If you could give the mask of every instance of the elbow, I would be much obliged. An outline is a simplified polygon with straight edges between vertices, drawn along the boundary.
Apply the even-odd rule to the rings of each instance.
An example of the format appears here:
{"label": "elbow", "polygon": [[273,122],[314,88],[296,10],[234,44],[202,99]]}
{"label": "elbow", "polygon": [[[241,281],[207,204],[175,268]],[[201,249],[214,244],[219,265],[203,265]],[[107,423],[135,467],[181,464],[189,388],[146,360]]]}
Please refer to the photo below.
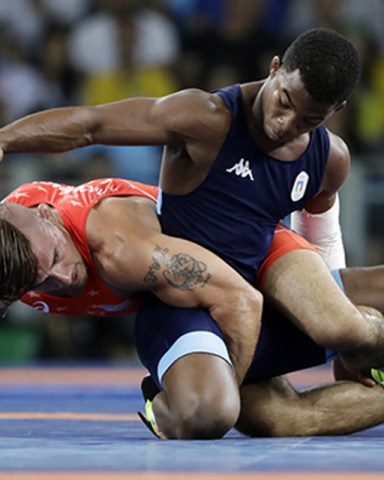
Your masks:
{"label": "elbow", "polygon": [[249,311],[256,312],[261,316],[263,304],[263,296],[261,292],[252,287],[250,287],[244,294],[243,301],[244,299],[246,309]]}
{"label": "elbow", "polygon": [[247,318],[255,320],[255,325],[259,326],[261,322],[261,318],[263,305],[263,297],[262,293],[251,286],[248,287],[250,288],[242,289],[236,292],[233,292],[232,302],[233,306],[237,311],[242,321]]}

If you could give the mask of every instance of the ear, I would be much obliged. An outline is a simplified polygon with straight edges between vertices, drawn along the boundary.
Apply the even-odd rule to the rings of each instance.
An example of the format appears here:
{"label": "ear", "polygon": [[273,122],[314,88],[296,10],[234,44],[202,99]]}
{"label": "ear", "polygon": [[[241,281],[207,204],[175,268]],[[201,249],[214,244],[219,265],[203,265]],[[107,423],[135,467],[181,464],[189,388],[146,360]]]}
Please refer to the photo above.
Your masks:
{"label": "ear", "polygon": [[38,216],[44,219],[53,223],[55,223],[55,217],[51,209],[48,204],[42,203],[43,204],[39,204],[36,211]]}
{"label": "ear", "polygon": [[269,74],[272,78],[276,75],[281,66],[281,62],[279,57],[278,56],[274,56],[271,61],[270,63]]}

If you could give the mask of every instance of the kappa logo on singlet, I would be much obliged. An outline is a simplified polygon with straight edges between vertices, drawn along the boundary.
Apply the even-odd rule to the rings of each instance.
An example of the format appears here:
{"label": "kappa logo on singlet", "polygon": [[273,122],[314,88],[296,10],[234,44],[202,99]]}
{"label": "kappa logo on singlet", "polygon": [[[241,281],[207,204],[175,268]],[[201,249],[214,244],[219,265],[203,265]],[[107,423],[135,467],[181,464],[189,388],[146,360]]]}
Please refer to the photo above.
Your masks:
{"label": "kappa logo on singlet", "polygon": [[293,187],[291,191],[291,199],[294,203],[295,202],[303,198],[304,194],[305,194],[309,179],[309,175],[305,171],[301,171],[297,176],[294,182]]}
{"label": "kappa logo on singlet", "polygon": [[230,173],[234,173],[234,174],[243,178],[249,177],[253,182],[255,180],[254,179],[250,165],[249,161],[242,158],[241,160],[230,168],[226,169],[226,172]]}

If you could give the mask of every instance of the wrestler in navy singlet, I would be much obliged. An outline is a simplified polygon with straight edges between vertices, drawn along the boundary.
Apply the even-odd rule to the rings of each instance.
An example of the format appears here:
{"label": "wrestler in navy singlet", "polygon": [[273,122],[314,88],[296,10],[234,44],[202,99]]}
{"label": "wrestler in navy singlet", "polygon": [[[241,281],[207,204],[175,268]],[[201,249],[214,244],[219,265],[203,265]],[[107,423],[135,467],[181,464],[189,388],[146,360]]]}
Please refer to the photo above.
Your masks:
{"label": "wrestler in navy singlet", "polygon": [[[141,361],[151,374],[158,386],[162,389],[162,380],[163,376],[173,363],[183,356],[193,353],[207,353],[221,357],[229,362],[229,356],[227,352],[222,334],[216,323],[206,310],[196,309],[174,308],[163,303],[153,294],[146,293],[135,326],[135,336],[138,354]],[[266,306],[264,309],[260,335],[254,358],[243,383],[252,383],[263,379],[281,375],[291,372],[324,364],[332,354],[318,345],[297,328],[280,313]],[[216,342],[210,339],[216,338]]]}
{"label": "wrestler in navy singlet", "polygon": [[[191,353],[207,353],[221,357],[230,363],[229,355],[224,342],[223,336],[216,323],[206,310],[169,307],[151,293],[145,293],[143,302],[135,326],[135,336],[138,354],[143,364],[148,370],[159,387],[162,388],[162,378],[169,367],[180,358]],[[260,335],[253,360],[243,383],[252,383],[264,379],[324,364],[337,357],[336,352],[321,347],[278,312],[266,304],[263,313]],[[332,274],[342,290],[344,289],[339,270],[332,270]]]}
{"label": "wrestler in navy singlet", "polygon": [[258,268],[266,255],[273,237],[275,228],[279,221],[294,210],[302,209],[319,191],[328,157],[330,145],[329,137],[325,127],[321,126],[312,132],[310,142],[305,152],[295,161],[280,161],[263,152],[252,137],[247,125],[243,105],[242,93],[239,85],[234,85],[215,92],[225,101],[232,114],[232,124],[231,129],[207,177],[193,192],[185,195],[171,195],[161,191],[158,208],[163,232],[170,235],[184,238],[195,242],[216,253],[231,265],[248,281],[255,283]]}

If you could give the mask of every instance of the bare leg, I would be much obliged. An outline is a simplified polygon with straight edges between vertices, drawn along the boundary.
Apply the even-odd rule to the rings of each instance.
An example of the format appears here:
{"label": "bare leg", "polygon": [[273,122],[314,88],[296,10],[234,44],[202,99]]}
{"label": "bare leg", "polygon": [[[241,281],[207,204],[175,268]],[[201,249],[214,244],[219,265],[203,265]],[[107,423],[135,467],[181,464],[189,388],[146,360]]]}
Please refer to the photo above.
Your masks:
{"label": "bare leg", "polygon": [[364,373],[371,367],[379,367],[384,365],[384,321],[363,316],[341,290],[333,278],[326,265],[316,252],[308,250],[295,250],[278,259],[272,266],[266,275],[263,288],[263,292],[266,298],[270,300],[299,328],[321,346],[340,352],[345,363],[352,369]]}
{"label": "bare leg", "polygon": [[250,436],[263,436],[272,437],[295,436],[337,435],[343,435],[369,428],[384,422],[384,389],[378,385],[371,388],[355,382],[338,382],[298,392],[292,386],[285,377],[277,377],[241,387],[241,403],[242,407],[240,417],[236,427],[241,432]]}
{"label": "bare leg", "polygon": [[171,366],[163,377],[164,390],[154,397],[153,409],[159,429],[167,438],[180,439],[203,439],[222,438],[236,423],[240,409],[239,389],[232,369],[226,361],[216,356],[207,354],[192,354],[181,358]]}

